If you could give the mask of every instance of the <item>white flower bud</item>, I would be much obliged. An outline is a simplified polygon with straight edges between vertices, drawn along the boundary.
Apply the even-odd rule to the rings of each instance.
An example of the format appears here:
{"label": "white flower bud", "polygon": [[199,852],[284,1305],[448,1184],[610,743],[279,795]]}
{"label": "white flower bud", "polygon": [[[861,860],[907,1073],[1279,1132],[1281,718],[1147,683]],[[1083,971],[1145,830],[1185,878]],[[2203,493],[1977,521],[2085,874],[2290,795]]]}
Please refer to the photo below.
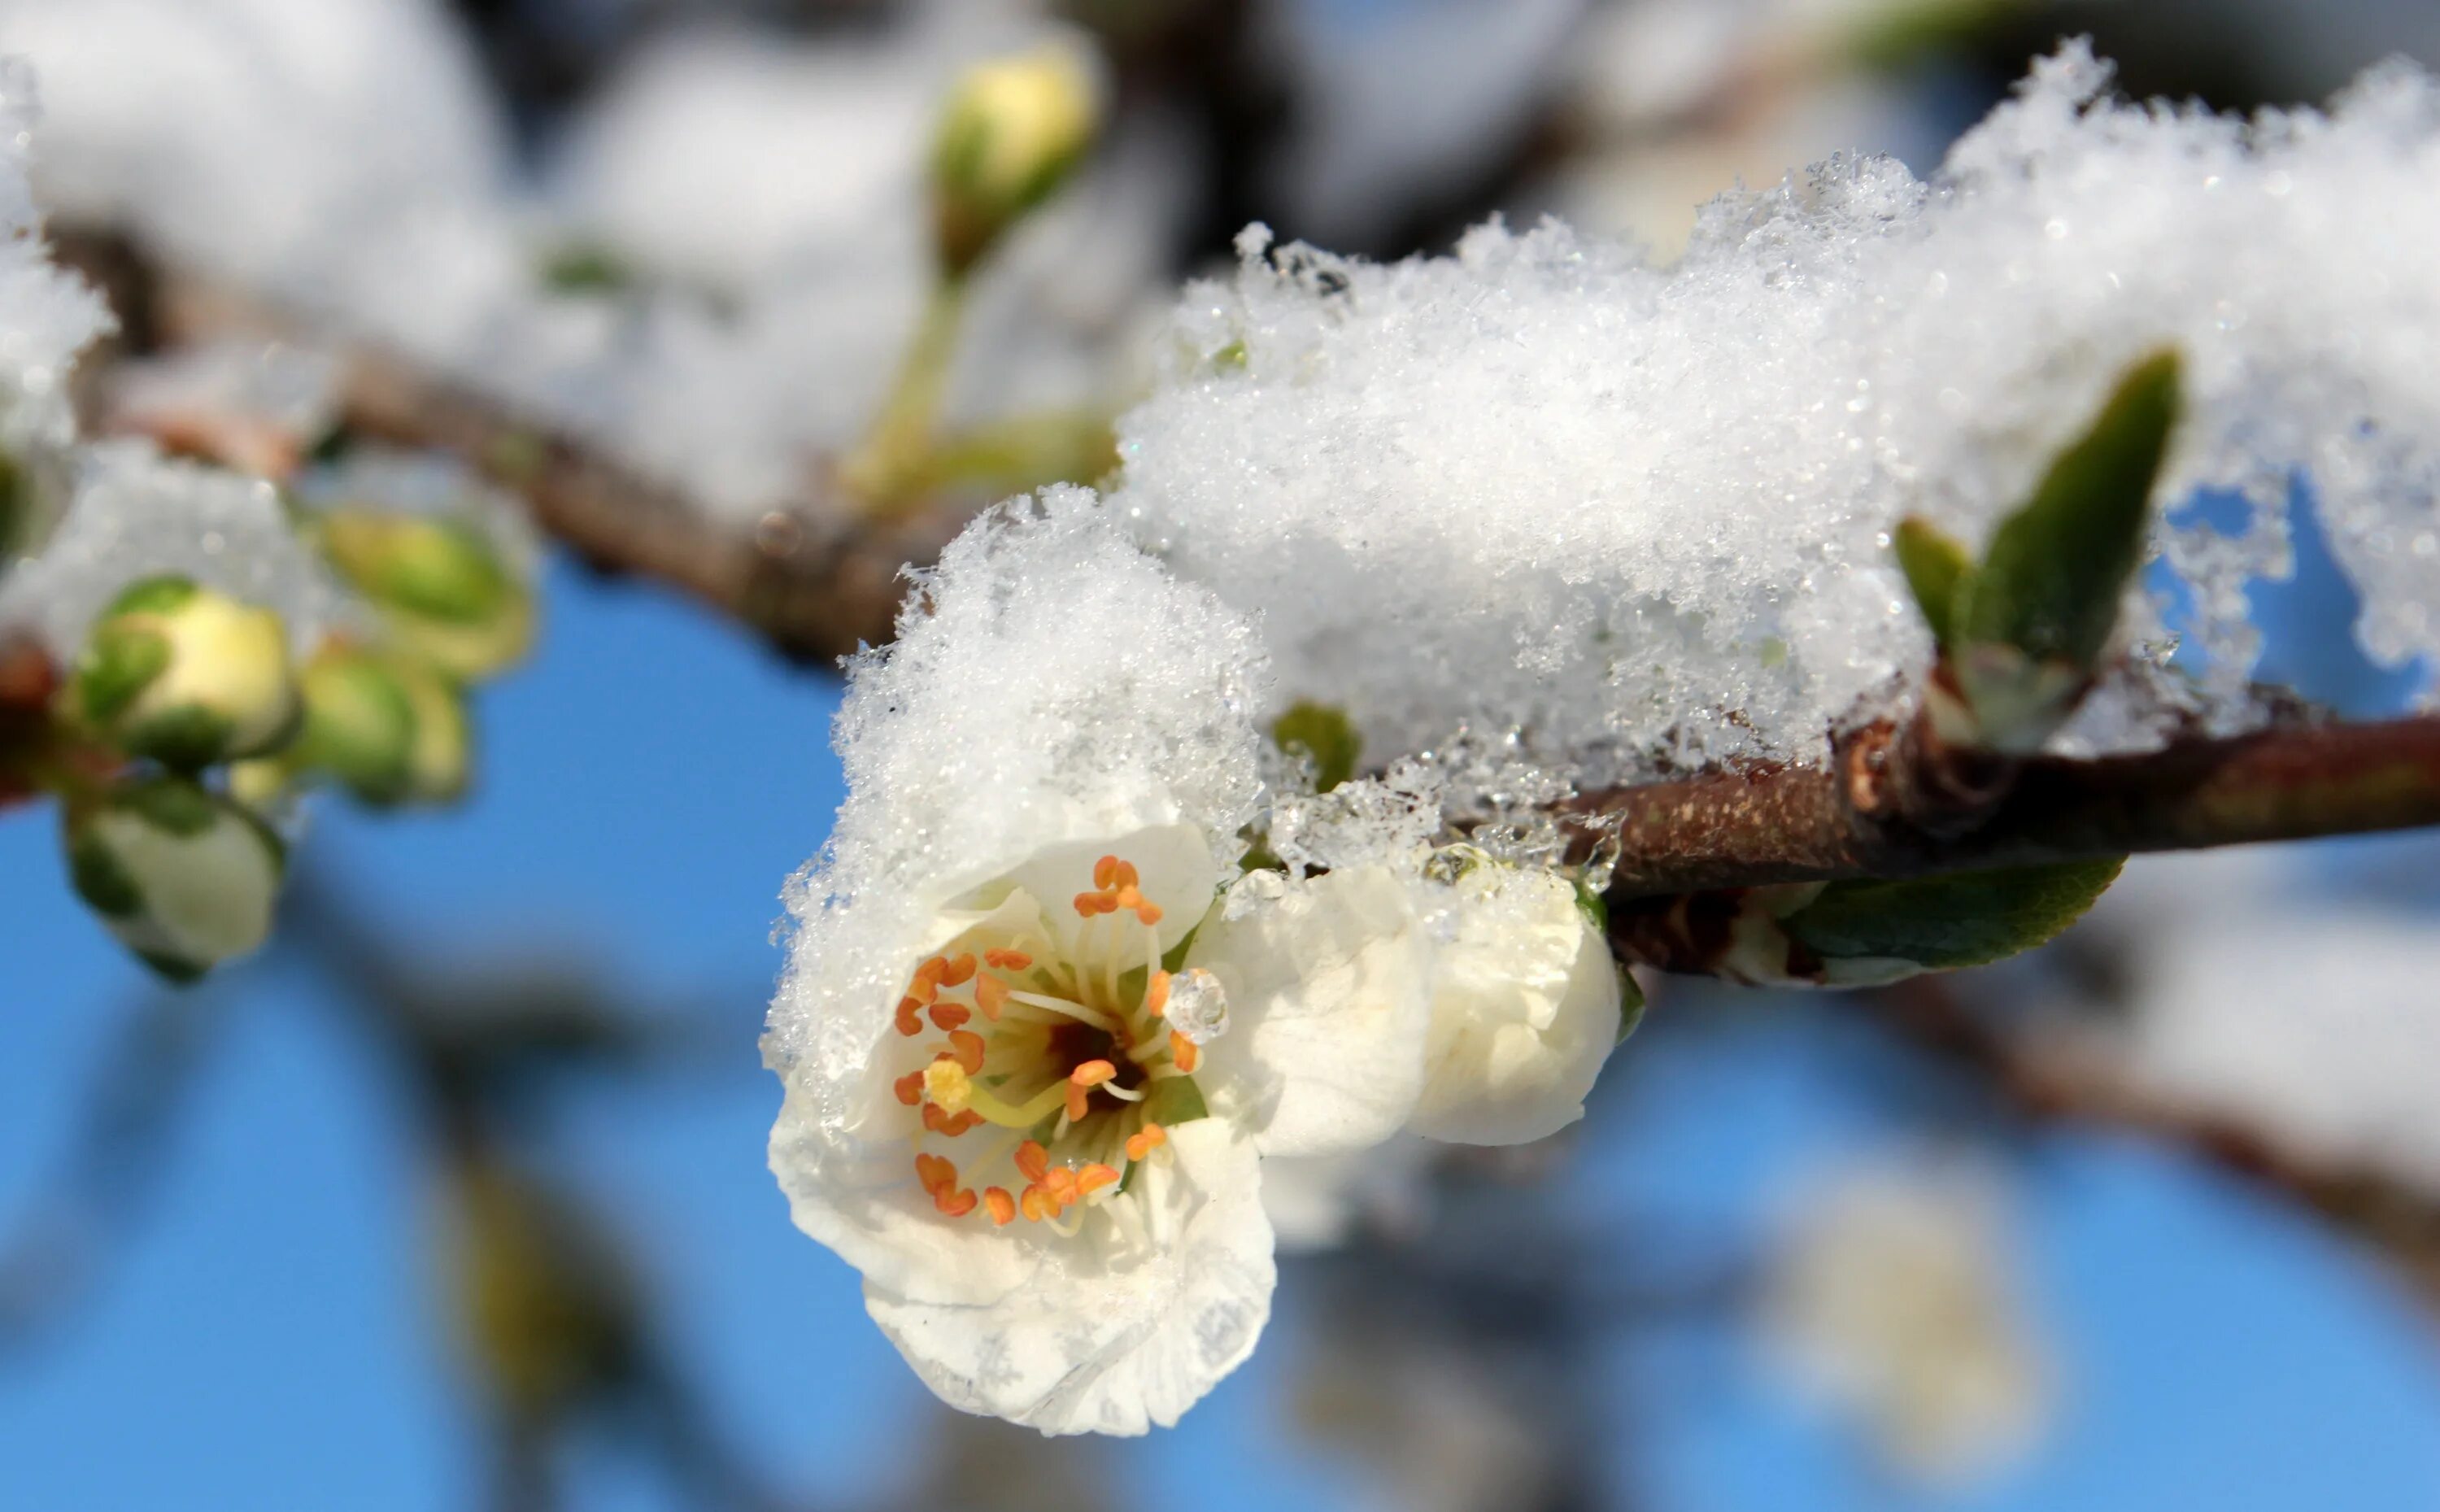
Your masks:
{"label": "white flower bud", "polygon": [[73,715],[96,734],[127,752],[183,770],[267,752],[291,738],[296,719],[298,698],[280,617],[172,575],[149,578],[128,587],[96,621],[70,675],[69,694]]}
{"label": "white flower bud", "polygon": [[963,76],[949,98],[935,142],[931,169],[937,243],[943,266],[953,277],[971,269],[1011,225],[1060,188],[1090,144],[1099,114],[1095,81],[1085,59],[1070,46],[1051,45],[977,65]]}
{"label": "white flower bud", "polygon": [[242,809],[185,778],[165,776],[127,783],[92,801],[67,805],[64,844],[76,891],[124,945],[167,978],[183,982],[259,947],[268,936],[284,868],[284,849],[270,830]]}

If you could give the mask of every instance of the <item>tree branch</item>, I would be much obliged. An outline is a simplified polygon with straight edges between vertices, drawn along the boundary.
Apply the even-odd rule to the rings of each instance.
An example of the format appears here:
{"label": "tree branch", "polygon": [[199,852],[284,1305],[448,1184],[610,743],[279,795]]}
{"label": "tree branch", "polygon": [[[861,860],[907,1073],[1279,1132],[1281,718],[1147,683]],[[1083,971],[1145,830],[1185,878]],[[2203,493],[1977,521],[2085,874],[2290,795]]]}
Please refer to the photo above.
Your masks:
{"label": "tree branch", "polygon": [[902,564],[931,561],[963,518],[939,512],[888,524],[862,520],[822,497],[823,470],[810,458],[801,493],[749,521],[722,516],[672,484],[610,459],[578,438],[517,415],[510,405],[369,343],[336,341],[323,323],[175,267],[116,235],[68,232],[52,237],[57,259],[96,282],[120,315],[119,355],[226,335],[284,341],[334,352],[340,361],[343,424],[357,435],[453,454],[527,501],[538,525],[599,571],[644,576],[679,590],[758,631],[784,655],[825,661],[889,638],[904,588]]}
{"label": "tree branch", "polygon": [[1971,799],[1959,799],[1941,753],[1918,754],[1885,723],[1839,741],[1826,767],[1764,765],[1588,795],[1569,805],[1579,859],[1612,834],[1618,848],[1612,900],[1855,876],[1903,877],[2440,824],[2440,715],[2362,724],[2294,721],[2230,739],[2179,739],[2159,752],[2086,761],[2038,758],[1982,775]]}

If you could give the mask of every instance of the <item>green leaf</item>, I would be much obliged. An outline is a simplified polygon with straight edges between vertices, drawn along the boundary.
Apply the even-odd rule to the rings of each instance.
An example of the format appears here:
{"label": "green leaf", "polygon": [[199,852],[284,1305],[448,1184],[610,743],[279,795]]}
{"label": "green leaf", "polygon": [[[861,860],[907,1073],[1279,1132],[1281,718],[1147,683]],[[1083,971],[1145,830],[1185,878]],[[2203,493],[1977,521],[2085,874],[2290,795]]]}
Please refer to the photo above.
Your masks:
{"label": "green leaf", "polygon": [[1361,737],[1345,713],[1336,708],[1309,701],[1299,701],[1274,723],[1272,732],[1275,743],[1284,753],[1303,755],[1316,765],[1316,792],[1327,793],[1355,776],[1361,754]]}
{"label": "green leaf", "polygon": [[126,586],[103,611],[105,618],[135,613],[160,613],[176,609],[194,599],[201,590],[192,580],[177,574],[162,574],[142,579]]}
{"label": "green leaf", "polygon": [[137,915],[143,909],[143,900],[136,883],[96,831],[72,823],[65,851],[72,885],[81,898],[96,911],[108,919],[126,919]]}
{"label": "green leaf", "polygon": [[1589,887],[1582,876],[1578,875],[1571,879],[1578,910],[1598,934],[1606,939],[1608,928],[1608,910],[1605,895]]}
{"label": "green leaf", "polygon": [[1180,1075],[1152,1082],[1140,1107],[1144,1118],[1164,1127],[1173,1127],[1211,1116],[1208,1107],[1193,1077]]}
{"label": "green leaf", "polygon": [[1647,1003],[1645,996],[1633,976],[1623,964],[1616,968],[1622,993],[1621,1018],[1612,1048],[1624,1044],[1638,1029],[1644,1018]]}
{"label": "green leaf", "polygon": [[1830,960],[1900,960],[1941,970],[1988,963],[2049,941],[2084,914],[2118,875],[2124,858],[1903,880],[1834,882],[1810,905],[1779,922],[1790,938]]}
{"label": "green leaf", "polygon": [[1975,569],[1966,548],[1926,519],[1911,515],[1899,523],[1893,541],[1899,566],[1939,648],[1945,652],[1952,641],[1959,599]]}
{"label": "green leaf", "polygon": [[112,805],[135,815],[155,829],[183,838],[206,834],[221,819],[224,809],[208,791],[188,779],[165,776],[134,782],[111,794]]}
{"label": "green leaf", "polygon": [[151,759],[175,770],[194,772],[228,758],[233,738],[233,726],[226,717],[200,705],[190,705],[163,711],[128,728],[118,743],[129,754]]}
{"label": "green leaf", "polygon": [[2056,459],[2031,500],[2000,526],[1978,571],[1965,581],[1951,622],[1957,641],[2008,645],[2035,661],[2058,660],[2090,673],[2108,640],[2126,585],[2139,564],[2150,496],[2180,409],[2180,363],[2176,351],[2163,351],[2127,371],[2090,430]]}
{"label": "green leaf", "polygon": [[168,638],[148,627],[105,620],[94,629],[74,671],[77,706],[83,718],[96,727],[111,726],[167,668],[173,654]]}
{"label": "green leaf", "polygon": [[1200,927],[1200,920],[1177,944],[1162,955],[1160,963],[1163,970],[1174,974],[1183,969],[1185,962]]}

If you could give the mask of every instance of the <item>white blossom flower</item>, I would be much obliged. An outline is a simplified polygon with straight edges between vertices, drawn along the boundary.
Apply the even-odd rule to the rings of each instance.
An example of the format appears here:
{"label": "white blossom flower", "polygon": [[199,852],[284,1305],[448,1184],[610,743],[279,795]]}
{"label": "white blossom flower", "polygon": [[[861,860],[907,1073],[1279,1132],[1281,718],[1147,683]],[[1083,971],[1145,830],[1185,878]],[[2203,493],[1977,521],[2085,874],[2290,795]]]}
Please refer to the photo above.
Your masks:
{"label": "white blossom flower", "polygon": [[1490,863],[1474,867],[1451,883],[1423,885],[1448,923],[1432,967],[1432,1014],[1426,1050],[1426,1082],[1410,1125],[1414,1132],[1438,1140],[1484,1144],[1519,1143],[1549,1136],[1582,1117],[1585,1099],[1620,1035],[1623,1006],[1622,981],[1603,932],[1580,904],[1572,882],[1554,873]]}
{"label": "white blossom flower", "polygon": [[[1398,1131],[1423,1089],[1429,952],[1403,879],[1385,866],[1350,867],[1222,909],[1215,902],[1257,792],[1249,690],[1261,668],[1248,628],[1206,595],[1180,585],[1119,537],[1082,491],[1059,491],[1037,513],[997,512],[954,545],[893,651],[859,666],[840,725],[852,789],[831,849],[797,903],[804,923],[766,1043],[788,1088],[771,1155],[798,1225],[863,1271],[870,1311],[944,1400],[1055,1432],[1134,1432],[1174,1420],[1246,1357],[1269,1314],[1274,1237],[1259,1198],[1261,1158],[1362,1151]],[[1079,634],[1119,621],[1127,635]]]}

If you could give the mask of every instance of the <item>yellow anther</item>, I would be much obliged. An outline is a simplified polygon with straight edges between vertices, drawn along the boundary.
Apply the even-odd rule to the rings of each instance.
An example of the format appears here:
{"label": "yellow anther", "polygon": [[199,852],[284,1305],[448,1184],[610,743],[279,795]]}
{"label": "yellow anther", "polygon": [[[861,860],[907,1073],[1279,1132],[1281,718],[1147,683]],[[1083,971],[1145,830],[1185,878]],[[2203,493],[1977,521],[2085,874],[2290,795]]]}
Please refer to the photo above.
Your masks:
{"label": "yellow anther", "polygon": [[928,1100],[949,1113],[962,1112],[967,1107],[973,1089],[968,1070],[953,1057],[934,1060],[922,1073],[924,1093]]}

